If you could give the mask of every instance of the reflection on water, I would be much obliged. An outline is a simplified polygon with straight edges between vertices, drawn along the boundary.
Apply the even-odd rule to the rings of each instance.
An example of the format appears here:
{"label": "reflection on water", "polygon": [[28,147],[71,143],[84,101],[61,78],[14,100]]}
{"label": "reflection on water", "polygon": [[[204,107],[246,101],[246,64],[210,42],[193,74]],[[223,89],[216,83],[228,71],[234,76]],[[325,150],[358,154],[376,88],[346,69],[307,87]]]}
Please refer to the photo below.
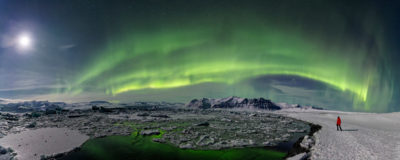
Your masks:
{"label": "reflection on water", "polygon": [[63,160],[92,160],[123,160],[132,159],[139,160],[176,159],[202,160],[211,159],[236,160],[271,159],[273,160],[278,159],[282,159],[287,153],[261,148],[245,148],[235,149],[213,150],[199,150],[181,149],[168,144],[157,143],[152,141],[152,137],[132,136],[108,136],[110,137],[98,138],[87,141],[82,147],[80,151],[70,153],[66,156],[61,158]]}

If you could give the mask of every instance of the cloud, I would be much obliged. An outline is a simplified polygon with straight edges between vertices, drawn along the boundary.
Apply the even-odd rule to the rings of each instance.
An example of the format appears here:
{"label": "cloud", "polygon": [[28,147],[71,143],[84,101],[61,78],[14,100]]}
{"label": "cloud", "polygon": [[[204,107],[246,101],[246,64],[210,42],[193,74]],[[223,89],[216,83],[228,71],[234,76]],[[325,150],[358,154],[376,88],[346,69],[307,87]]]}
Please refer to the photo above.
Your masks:
{"label": "cloud", "polygon": [[62,50],[68,50],[72,48],[74,48],[78,45],[74,44],[65,44],[67,45],[63,45],[59,46],[59,49]]}
{"label": "cloud", "polygon": [[11,37],[13,36],[7,35],[0,35],[0,47],[3,48],[9,48],[15,46],[15,40]]}

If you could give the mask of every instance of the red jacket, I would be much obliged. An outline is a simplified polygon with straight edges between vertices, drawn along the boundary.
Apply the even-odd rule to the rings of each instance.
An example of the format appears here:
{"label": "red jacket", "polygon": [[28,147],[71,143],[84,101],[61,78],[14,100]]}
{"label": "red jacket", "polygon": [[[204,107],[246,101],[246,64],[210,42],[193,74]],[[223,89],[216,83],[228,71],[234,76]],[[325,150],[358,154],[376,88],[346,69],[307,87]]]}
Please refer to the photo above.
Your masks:
{"label": "red jacket", "polygon": [[337,125],[341,125],[341,120],[339,116],[337,119]]}

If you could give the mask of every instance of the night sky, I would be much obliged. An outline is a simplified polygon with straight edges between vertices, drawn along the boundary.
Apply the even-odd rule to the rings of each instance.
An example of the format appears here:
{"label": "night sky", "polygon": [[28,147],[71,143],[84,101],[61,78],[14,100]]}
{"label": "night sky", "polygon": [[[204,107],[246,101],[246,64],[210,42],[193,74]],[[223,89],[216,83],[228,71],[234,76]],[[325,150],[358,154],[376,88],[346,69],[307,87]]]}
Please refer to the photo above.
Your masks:
{"label": "night sky", "polygon": [[0,0],[0,98],[77,102],[95,100],[108,100],[114,102],[153,101],[186,102],[192,99],[205,97],[216,98],[231,96],[250,97],[265,97],[277,102],[297,103],[339,110],[377,112],[400,111],[400,63],[399,47],[400,37],[400,4],[393,2],[367,1],[277,0],[243,1],[227,0],[155,0],[133,1],[71,0],[47,1],[43,0]]}

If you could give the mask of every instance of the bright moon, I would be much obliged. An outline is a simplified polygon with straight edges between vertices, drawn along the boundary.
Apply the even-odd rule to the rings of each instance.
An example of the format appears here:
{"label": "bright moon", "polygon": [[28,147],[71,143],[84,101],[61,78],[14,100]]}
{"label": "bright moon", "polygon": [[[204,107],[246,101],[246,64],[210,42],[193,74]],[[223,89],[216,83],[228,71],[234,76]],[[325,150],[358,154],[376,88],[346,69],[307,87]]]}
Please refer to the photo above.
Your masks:
{"label": "bright moon", "polygon": [[19,48],[24,49],[26,49],[30,47],[32,42],[30,36],[26,34],[22,34],[24,35],[20,35],[18,38],[18,42],[17,40]]}

